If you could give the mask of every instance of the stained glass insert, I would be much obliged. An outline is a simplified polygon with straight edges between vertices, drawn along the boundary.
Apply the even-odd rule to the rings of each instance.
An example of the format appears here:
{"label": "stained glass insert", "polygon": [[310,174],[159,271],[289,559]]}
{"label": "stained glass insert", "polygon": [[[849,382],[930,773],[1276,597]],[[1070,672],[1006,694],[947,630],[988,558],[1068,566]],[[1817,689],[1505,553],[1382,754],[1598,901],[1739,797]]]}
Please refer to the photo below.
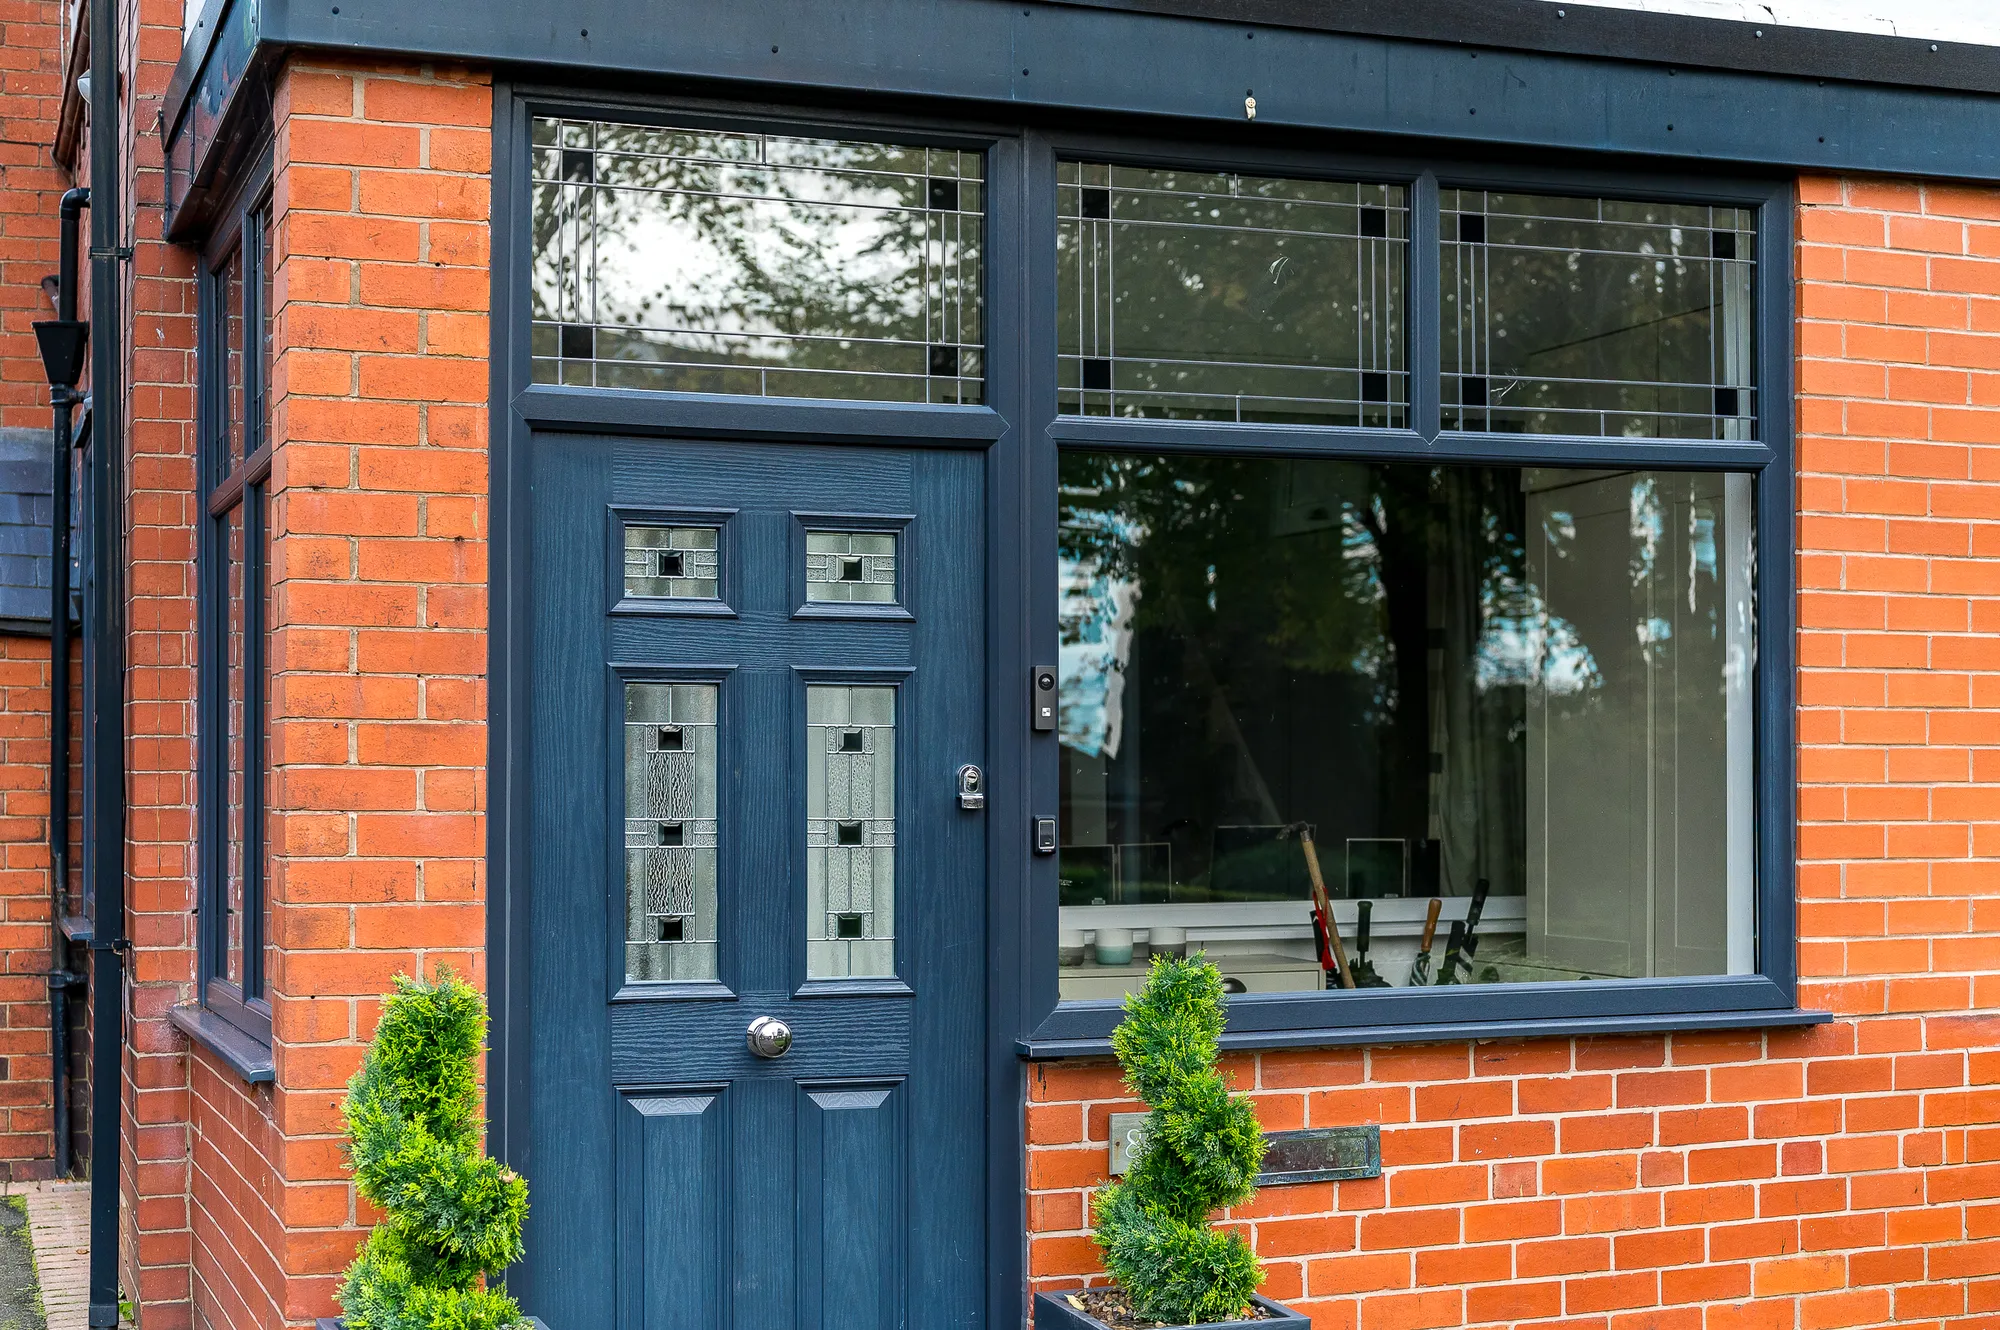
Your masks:
{"label": "stained glass insert", "polygon": [[807,688],[807,941],[809,978],[890,977],[895,974],[895,689],[881,686],[816,685]]}
{"label": "stained glass insert", "polygon": [[532,370],[535,383],[787,397],[977,404],[983,397],[983,156],[978,151],[537,117],[533,125]]}
{"label": "stained glass insert", "polygon": [[1442,191],[1443,423],[1446,428],[1474,431],[1746,441],[1757,436],[1754,323],[1755,227],[1752,210],[1699,204],[1516,195],[1476,190]]}
{"label": "stained glass insert", "polygon": [[1064,161],[1058,176],[1058,265],[1059,409],[1070,414],[1400,427],[1407,425],[1409,395],[1404,340],[1409,211],[1402,186],[1290,179]]}
{"label": "stained glass insert", "polygon": [[809,602],[887,604],[897,603],[897,537],[893,532],[811,531],[806,532],[806,598]]}
{"label": "stained glass insert", "polygon": [[624,570],[625,595],[633,597],[675,599],[715,599],[719,593],[721,560],[720,530],[716,527],[627,525],[625,529]]}
{"label": "stained glass insert", "polygon": [[629,683],[626,687],[625,753],[626,971],[629,981],[703,981],[717,978],[717,687],[712,684]]}

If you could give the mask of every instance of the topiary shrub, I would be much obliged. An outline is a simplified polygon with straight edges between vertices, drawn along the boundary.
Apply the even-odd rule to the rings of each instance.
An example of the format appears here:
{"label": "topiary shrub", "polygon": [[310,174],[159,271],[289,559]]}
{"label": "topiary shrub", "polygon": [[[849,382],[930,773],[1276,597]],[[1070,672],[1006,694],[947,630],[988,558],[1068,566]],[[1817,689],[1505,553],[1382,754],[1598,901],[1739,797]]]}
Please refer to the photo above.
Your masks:
{"label": "topiary shrub", "polygon": [[1241,1232],[1211,1227],[1213,1212],[1249,1200],[1266,1146],[1249,1100],[1233,1095],[1216,1065],[1225,1017],[1222,976],[1199,952],[1187,958],[1156,957],[1143,990],[1126,997],[1125,1018],[1111,1038],[1130,1090],[1150,1107],[1145,1130],[1123,1180],[1105,1186],[1095,1196],[1095,1240],[1107,1266],[1139,1315],[1177,1325],[1233,1319],[1247,1307],[1264,1274]]}
{"label": "topiary shrub", "polygon": [[348,1269],[337,1295],[347,1330],[504,1330],[526,1324],[516,1300],[486,1281],[522,1255],[522,1229],[527,1210],[526,1182],[484,1153],[476,1067],[488,1020],[482,998],[469,984],[442,969],[435,984],[399,975],[361,1069],[350,1082],[343,1111],[349,1133],[349,1152],[358,1192],[385,1213]]}

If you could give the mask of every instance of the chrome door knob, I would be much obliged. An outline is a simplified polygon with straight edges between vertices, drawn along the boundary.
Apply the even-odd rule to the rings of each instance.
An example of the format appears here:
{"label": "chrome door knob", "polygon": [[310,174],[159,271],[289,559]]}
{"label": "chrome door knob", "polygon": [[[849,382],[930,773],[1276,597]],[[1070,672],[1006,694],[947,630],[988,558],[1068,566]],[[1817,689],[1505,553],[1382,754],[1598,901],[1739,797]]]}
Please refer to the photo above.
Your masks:
{"label": "chrome door knob", "polygon": [[782,1021],[774,1017],[762,1016],[752,1021],[748,1027],[746,1039],[749,1050],[760,1058],[775,1059],[784,1055],[791,1046],[793,1036],[788,1026]]}

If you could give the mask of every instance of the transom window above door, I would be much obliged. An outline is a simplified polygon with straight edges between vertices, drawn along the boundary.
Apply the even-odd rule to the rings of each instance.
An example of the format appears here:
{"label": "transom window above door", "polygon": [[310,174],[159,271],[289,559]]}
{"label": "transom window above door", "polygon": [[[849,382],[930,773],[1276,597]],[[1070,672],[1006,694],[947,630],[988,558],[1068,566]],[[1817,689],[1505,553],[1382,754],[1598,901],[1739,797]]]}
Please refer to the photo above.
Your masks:
{"label": "transom window above door", "polygon": [[532,128],[532,379],[534,383],[792,398],[971,404],[984,401],[984,158],[972,150],[700,128],[537,117]]}

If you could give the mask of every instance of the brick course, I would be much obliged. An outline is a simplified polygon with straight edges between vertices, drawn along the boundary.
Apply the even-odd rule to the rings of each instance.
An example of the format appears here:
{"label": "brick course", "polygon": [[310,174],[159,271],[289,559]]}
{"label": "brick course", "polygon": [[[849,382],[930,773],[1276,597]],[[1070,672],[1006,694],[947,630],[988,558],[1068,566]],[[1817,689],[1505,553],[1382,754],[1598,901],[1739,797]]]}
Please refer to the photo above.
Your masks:
{"label": "brick course", "polygon": [[[1381,1124],[1383,1178],[1268,1190],[1226,1220],[1244,1226],[1269,1264],[1268,1293],[1312,1311],[1318,1330],[1401,1330],[1528,1322],[1600,1330],[1803,1330],[1991,1316],[2000,1305],[2000,795],[2000,497],[2000,191],[1816,177],[1800,182],[1798,273],[1799,951],[1802,1005],[1833,1011],[1834,1023],[1809,1030],[1238,1055],[1229,1066],[1269,1127]],[[1085,1224],[1086,1191],[1105,1177],[1109,1113],[1133,1107],[1106,1062],[1035,1065],[1027,1105],[1030,1269],[1037,1288],[1072,1283],[1099,1270]]]}

